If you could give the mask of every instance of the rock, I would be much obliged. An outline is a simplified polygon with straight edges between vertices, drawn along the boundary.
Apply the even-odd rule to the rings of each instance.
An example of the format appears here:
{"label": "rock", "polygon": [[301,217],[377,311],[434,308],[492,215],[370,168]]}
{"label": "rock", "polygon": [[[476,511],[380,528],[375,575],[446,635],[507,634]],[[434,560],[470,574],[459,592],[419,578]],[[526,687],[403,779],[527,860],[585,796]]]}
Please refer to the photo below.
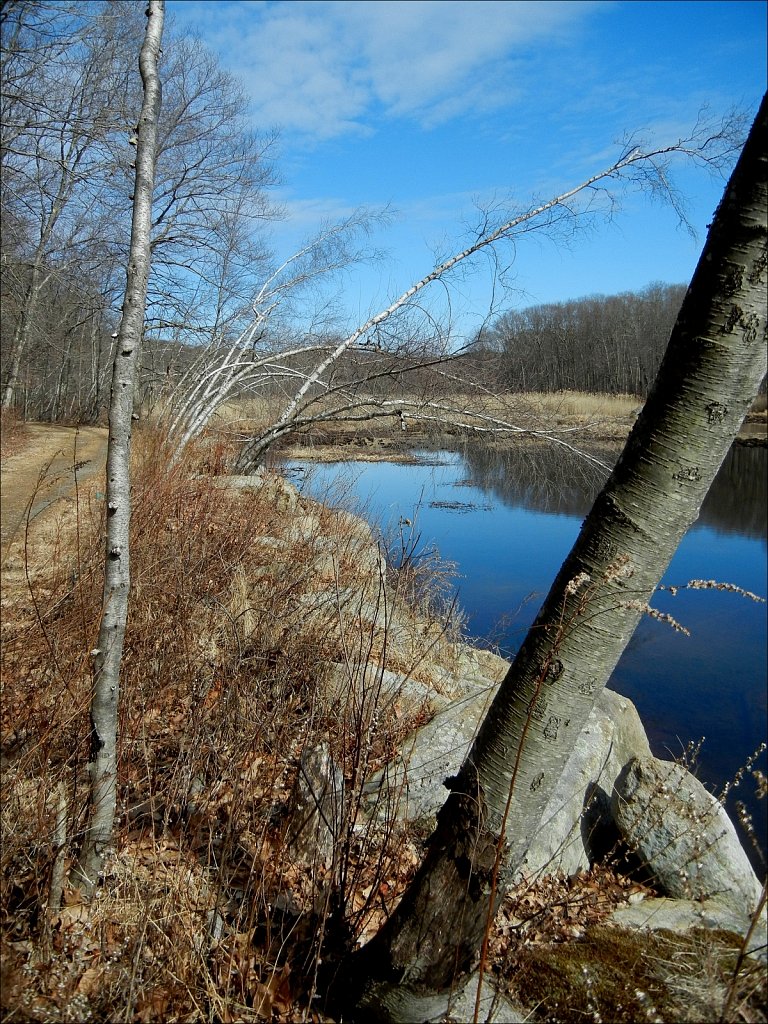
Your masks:
{"label": "rock", "polygon": [[761,886],[740,843],[734,827],[723,807],[704,786],[680,765],[646,756],[633,759],[625,768],[616,783],[611,804],[614,819],[626,843],[645,863],[664,894],[672,897],[699,899],[716,896],[750,915],[760,898]]}
{"label": "rock", "polygon": [[314,866],[329,867],[332,862],[336,840],[340,830],[343,798],[343,775],[334,763],[327,743],[322,743],[305,751],[302,755],[297,779],[291,796],[286,834],[288,852],[293,859]]}
{"label": "rock", "polygon": [[[458,644],[453,651],[454,667],[452,671],[438,669],[439,685],[426,688],[430,702],[436,713],[430,721],[414,733],[402,744],[400,756],[366,782],[365,790],[369,812],[375,819],[388,819],[393,814],[401,820],[430,822],[449,795],[443,780],[457,772],[467,753],[480,723],[494,696],[501,679],[509,667],[507,662],[494,654]],[[393,645],[398,643],[396,630],[393,634]],[[409,680],[414,687],[422,685]]]}
{"label": "rock", "polygon": [[288,528],[285,533],[285,539],[294,543],[301,543],[313,540],[318,537],[320,529],[320,520],[317,515],[310,513],[293,516]]}
{"label": "rock", "polygon": [[239,475],[203,476],[212,486],[218,488],[248,491],[259,491],[263,488],[266,475],[266,471],[260,466],[254,473],[247,475]]}
{"label": "rock", "polygon": [[[649,930],[669,930],[680,934],[695,928],[702,928],[729,931],[745,937],[750,933],[751,918],[744,908],[739,909],[732,902],[715,897],[702,901],[662,897],[648,899],[635,905],[619,907],[611,916],[610,923],[627,928]],[[768,941],[768,928],[765,907],[747,941],[746,952],[762,961],[766,961],[766,945]]]}
{"label": "rock", "polygon": [[382,771],[377,773],[366,783],[365,790],[369,812],[374,818],[391,817],[393,813],[401,820],[415,821],[432,818],[447,798],[448,792],[443,783],[446,778],[455,774],[465,757],[480,722],[498,688],[493,680],[477,678],[464,681],[464,696],[456,700],[442,699],[442,706],[432,719],[404,742],[399,756]]}
{"label": "rock", "polygon": [[636,708],[630,700],[605,688],[596,701],[543,815],[541,828],[533,838],[520,872],[528,877],[560,871],[572,876],[607,855],[619,837],[612,819],[610,802],[614,784],[625,765],[635,757],[650,756],[649,742]]}
{"label": "rock", "polygon": [[374,538],[370,524],[364,519],[344,510],[335,510],[334,515],[340,532],[349,536],[361,544],[376,547],[378,546]]}
{"label": "rock", "polygon": [[[610,797],[615,781],[627,762],[638,756],[650,756],[649,742],[633,702],[607,689],[599,696],[544,814],[541,828],[533,840],[519,874],[529,876],[559,871],[575,874],[603,856],[615,843],[619,835],[611,820]],[[395,803],[399,819],[429,824],[448,796],[443,781],[456,774],[466,755],[480,723],[509,664],[491,653],[464,647],[457,651],[457,665],[453,673],[443,669],[438,674],[438,687],[430,702],[438,709],[433,719],[404,742],[399,758],[369,779],[365,787],[371,814],[378,818],[390,814]]]}
{"label": "rock", "polygon": [[278,511],[292,512],[297,509],[299,502],[299,493],[297,489],[279,474],[269,472],[260,467],[251,475],[226,475],[207,478],[213,487],[234,490],[246,493],[250,492],[258,493],[272,501]]}
{"label": "rock", "polygon": [[[473,975],[462,990],[414,994],[408,986],[404,985],[387,995],[386,1010],[388,1019],[418,1021],[427,1024],[462,1024],[476,1019],[483,1024],[520,1024],[531,1019],[531,1015],[511,1002],[508,996],[498,989],[494,978],[487,971],[483,981],[477,1016],[475,1015],[478,983],[478,974]],[[372,1008],[381,1009],[377,1000],[366,1005],[366,1010]],[[384,1014],[378,1013],[375,1019],[384,1019]]]}
{"label": "rock", "polygon": [[[487,972],[483,980],[477,1021],[487,1024],[522,1024],[530,1019],[530,1015],[521,1008],[513,1003],[507,995],[497,989],[493,979]],[[447,1017],[443,1015],[439,1020],[462,1022],[474,1020],[478,982],[478,975],[473,976],[460,994],[450,1001]]]}
{"label": "rock", "polygon": [[356,721],[369,720],[374,713],[379,717],[396,707],[398,717],[428,713],[440,699],[429,685],[406,674],[389,671],[374,663],[331,664],[327,677],[323,681],[323,688],[331,713],[337,716],[351,714]]}

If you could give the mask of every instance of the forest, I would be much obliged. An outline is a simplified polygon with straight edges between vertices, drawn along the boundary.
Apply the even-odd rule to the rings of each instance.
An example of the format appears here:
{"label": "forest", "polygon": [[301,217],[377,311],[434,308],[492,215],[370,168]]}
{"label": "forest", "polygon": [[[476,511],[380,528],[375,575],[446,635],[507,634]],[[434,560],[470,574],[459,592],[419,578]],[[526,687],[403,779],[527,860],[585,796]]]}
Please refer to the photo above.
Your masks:
{"label": "forest", "polygon": [[[91,423],[104,421],[120,310],[130,224],[137,87],[132,71],[142,29],[141,14],[134,5],[98,5],[87,14],[81,4],[6,3],[2,16],[3,44],[1,244],[2,405],[26,419]],[[166,37],[150,278],[135,403],[149,409],[172,390],[202,351],[208,360],[234,343],[253,317],[251,304],[271,271],[267,228],[280,220],[269,191],[276,174],[269,157],[273,139],[256,135],[250,125],[241,88],[199,41],[178,33]],[[685,290],[683,286],[654,283],[638,294],[581,297],[553,306],[513,307],[494,315],[467,345],[407,329],[383,344],[392,361],[384,369],[397,373],[437,357],[459,358],[467,388],[476,374],[496,392],[577,390],[646,396]],[[350,264],[360,255],[355,234],[365,222],[362,214],[311,245],[288,282],[294,294],[337,266]],[[312,351],[338,343],[338,332],[319,324],[311,334],[301,333],[286,310],[259,327],[259,352],[276,357],[289,350]],[[346,382],[360,378],[359,363],[369,352],[346,354],[339,371]],[[368,390],[403,390],[404,378],[390,376]],[[286,382],[275,373],[260,394],[283,393]]]}

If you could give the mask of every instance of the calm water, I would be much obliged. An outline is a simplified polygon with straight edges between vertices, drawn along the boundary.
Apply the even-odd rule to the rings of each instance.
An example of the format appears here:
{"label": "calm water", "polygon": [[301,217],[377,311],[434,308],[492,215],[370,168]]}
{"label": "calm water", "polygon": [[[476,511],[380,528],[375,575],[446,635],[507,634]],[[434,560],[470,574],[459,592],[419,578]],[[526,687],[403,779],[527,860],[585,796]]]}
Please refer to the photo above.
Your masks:
{"label": "calm water", "polygon": [[[390,537],[418,535],[421,547],[436,546],[444,558],[457,564],[457,592],[470,635],[496,644],[507,657],[515,654],[602,483],[605,475],[554,451],[501,457],[475,450],[463,455],[451,452],[423,453],[425,465],[409,466],[387,463],[344,463],[320,466],[290,463],[286,468],[292,479],[319,497],[355,502]],[[697,774],[716,791],[766,738],[766,678],[767,650],[766,607],[732,594],[700,591],[656,596],[653,603],[692,630],[689,638],[651,619],[643,620],[608,684],[635,701],[656,754],[663,757],[678,756],[689,742],[705,738]],[[692,579],[717,579],[765,596],[768,589],[766,526],[768,449],[734,447],[715,481],[697,523],[684,538],[662,582],[681,585]],[[766,837],[766,800],[755,801],[753,781],[745,779],[733,797],[747,802],[760,836]],[[755,765],[766,772],[765,753]]]}

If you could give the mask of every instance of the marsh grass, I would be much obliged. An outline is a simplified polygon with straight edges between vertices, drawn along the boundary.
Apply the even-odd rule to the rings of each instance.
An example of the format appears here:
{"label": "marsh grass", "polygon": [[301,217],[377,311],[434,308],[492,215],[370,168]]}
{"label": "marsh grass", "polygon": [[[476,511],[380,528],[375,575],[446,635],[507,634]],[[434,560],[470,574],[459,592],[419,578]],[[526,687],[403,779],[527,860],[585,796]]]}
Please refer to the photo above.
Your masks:
{"label": "marsh grass", "polygon": [[[410,444],[414,436],[475,436],[474,427],[487,425],[480,417],[506,422],[533,431],[567,432],[586,428],[599,437],[622,437],[626,434],[642,403],[635,395],[597,395],[578,392],[536,393],[521,393],[496,394],[474,393],[426,396],[406,393],[395,396],[415,409],[404,433],[398,413],[382,417],[380,407],[373,398],[368,406],[363,400],[354,415],[363,417],[354,421],[330,420],[302,429],[285,444],[339,445],[353,439],[383,438]],[[273,423],[281,404],[275,399],[236,399],[219,409],[214,428],[228,437],[245,439],[257,434]],[[423,401],[437,401],[442,407],[437,411],[423,410],[433,418],[421,421],[417,408]],[[321,400],[315,410],[322,414],[331,405]],[[504,431],[490,437],[504,438]]]}

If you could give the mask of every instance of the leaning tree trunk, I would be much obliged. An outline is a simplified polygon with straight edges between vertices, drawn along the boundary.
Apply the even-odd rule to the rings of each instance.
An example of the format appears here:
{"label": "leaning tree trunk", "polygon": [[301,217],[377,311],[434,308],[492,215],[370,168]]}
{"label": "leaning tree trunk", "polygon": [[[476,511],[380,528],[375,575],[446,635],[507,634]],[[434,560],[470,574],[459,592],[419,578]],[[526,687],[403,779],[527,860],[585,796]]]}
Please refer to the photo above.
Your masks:
{"label": "leaning tree trunk", "polygon": [[147,29],[138,61],[145,93],[137,131],[136,174],[130,247],[123,312],[116,346],[109,411],[106,496],[107,508],[104,587],[101,622],[97,646],[93,652],[93,689],[91,705],[90,820],[74,878],[89,891],[96,884],[103,865],[105,853],[112,840],[117,798],[117,730],[120,668],[128,610],[129,583],[130,469],[131,430],[137,361],[145,316],[148,275],[150,267],[150,237],[157,140],[157,128],[162,96],[158,68],[164,18],[164,0],[149,0]]}
{"label": "leaning tree trunk", "polygon": [[426,859],[393,916],[351,964],[356,983],[347,987],[345,1002],[352,1017],[385,1021],[421,1021],[444,1013],[451,990],[460,989],[474,971],[489,922],[538,829],[543,812],[596,698],[621,656],[683,535],[697,517],[703,500],[766,373],[766,151],[768,108],[765,98],[718,209],[652,391],[609,480],[597,500],[492,705],[439,817]]}

